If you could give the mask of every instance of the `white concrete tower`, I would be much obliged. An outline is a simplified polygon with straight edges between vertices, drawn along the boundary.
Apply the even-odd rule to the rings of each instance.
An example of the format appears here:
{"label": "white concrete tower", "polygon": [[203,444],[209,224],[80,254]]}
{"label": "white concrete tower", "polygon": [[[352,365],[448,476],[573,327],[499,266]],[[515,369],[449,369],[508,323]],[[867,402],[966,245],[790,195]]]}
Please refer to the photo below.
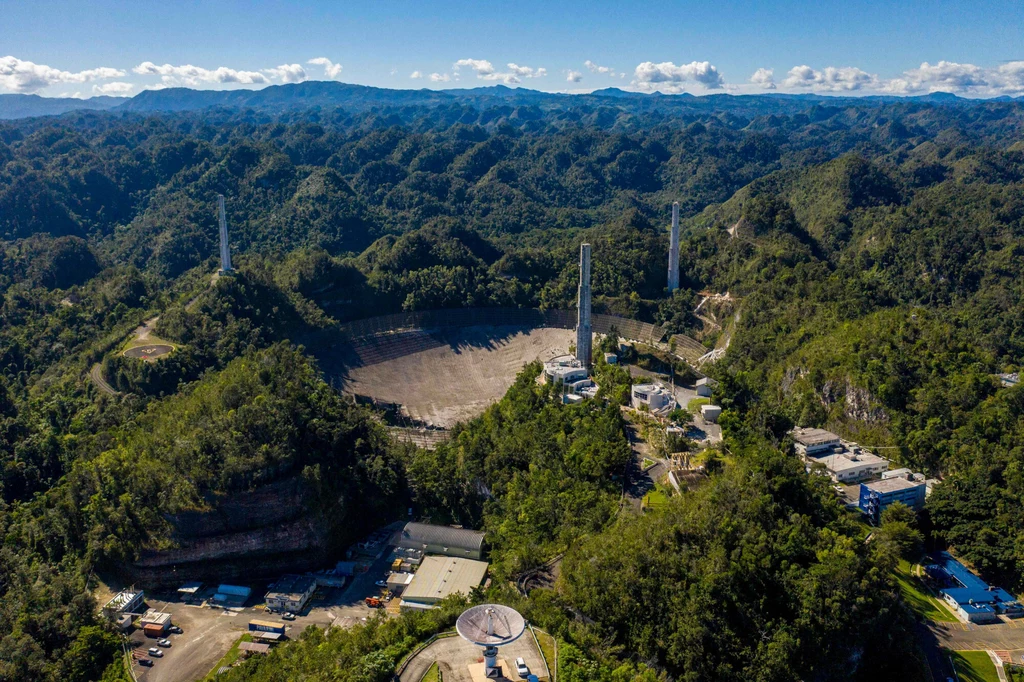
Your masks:
{"label": "white concrete tower", "polygon": [[668,273],[667,286],[670,293],[679,288],[679,202],[673,202],[672,209],[672,217],[668,265]]}
{"label": "white concrete tower", "polygon": [[591,291],[591,245],[587,243],[582,243],[580,251],[580,276],[578,294],[578,322],[576,332],[576,357],[586,367],[590,368],[592,357]]}
{"label": "white concrete tower", "polygon": [[224,195],[218,195],[218,210],[219,222],[220,244],[221,267],[218,274],[229,274],[233,273],[226,221],[225,206]]}

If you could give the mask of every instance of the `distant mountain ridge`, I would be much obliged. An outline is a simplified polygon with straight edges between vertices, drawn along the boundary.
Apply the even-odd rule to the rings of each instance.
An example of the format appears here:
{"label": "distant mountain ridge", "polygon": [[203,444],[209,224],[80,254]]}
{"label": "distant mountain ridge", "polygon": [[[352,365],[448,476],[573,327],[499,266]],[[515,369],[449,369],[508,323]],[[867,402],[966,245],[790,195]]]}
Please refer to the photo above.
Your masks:
{"label": "distant mountain ridge", "polygon": [[308,81],[297,84],[273,85],[257,90],[200,90],[183,87],[144,91],[130,98],[96,97],[87,99],[55,98],[16,94],[0,95],[0,120],[56,115],[78,110],[108,110],[137,113],[190,111],[217,107],[237,109],[250,108],[272,112],[319,107],[342,107],[356,111],[389,106],[430,106],[465,104],[473,106],[528,105],[553,107],[583,105],[637,106],[643,109],[693,109],[695,113],[716,110],[753,115],[783,113],[815,103],[838,106],[873,106],[900,101],[969,106],[990,101],[1013,102],[1024,98],[1001,97],[994,100],[971,100],[949,93],[933,93],[921,96],[870,95],[861,97],[772,93],[744,95],[716,94],[697,96],[687,93],[676,95],[631,92],[612,87],[583,94],[552,93],[497,85],[472,88],[440,90],[419,89],[415,90],[391,89],[329,81]]}
{"label": "distant mountain ridge", "polygon": [[84,99],[65,97],[53,98],[36,95],[16,94],[0,94],[0,119],[13,119],[52,115],[57,115],[77,110],[108,110],[128,102],[130,98],[103,96]]}

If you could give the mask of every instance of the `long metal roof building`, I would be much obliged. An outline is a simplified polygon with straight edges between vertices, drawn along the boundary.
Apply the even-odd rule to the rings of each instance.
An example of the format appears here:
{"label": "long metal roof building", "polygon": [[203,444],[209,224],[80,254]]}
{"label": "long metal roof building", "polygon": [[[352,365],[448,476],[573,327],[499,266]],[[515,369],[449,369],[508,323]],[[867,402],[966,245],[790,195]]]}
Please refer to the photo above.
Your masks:
{"label": "long metal roof building", "polygon": [[427,554],[436,554],[480,560],[484,553],[484,532],[415,522],[409,522],[404,528],[398,543],[400,547],[420,550]]}

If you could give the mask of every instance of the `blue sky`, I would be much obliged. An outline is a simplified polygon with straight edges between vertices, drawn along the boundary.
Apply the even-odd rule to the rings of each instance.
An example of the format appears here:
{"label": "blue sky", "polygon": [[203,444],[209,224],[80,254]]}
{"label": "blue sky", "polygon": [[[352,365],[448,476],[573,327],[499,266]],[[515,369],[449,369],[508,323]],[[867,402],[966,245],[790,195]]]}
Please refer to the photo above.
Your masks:
{"label": "blue sky", "polygon": [[955,92],[966,96],[1024,95],[1024,4],[1019,0],[995,2],[658,2],[634,3],[594,1],[583,3],[524,0],[514,3],[373,1],[351,2],[165,2],[99,0],[87,3],[4,0],[0,14],[0,92],[25,92],[50,95],[134,94],[145,88],[184,85],[201,88],[261,87],[273,83],[328,79],[393,88],[452,88],[504,83],[551,91],[584,91],[611,86],[643,91],[682,92],[816,92],[841,94]]}

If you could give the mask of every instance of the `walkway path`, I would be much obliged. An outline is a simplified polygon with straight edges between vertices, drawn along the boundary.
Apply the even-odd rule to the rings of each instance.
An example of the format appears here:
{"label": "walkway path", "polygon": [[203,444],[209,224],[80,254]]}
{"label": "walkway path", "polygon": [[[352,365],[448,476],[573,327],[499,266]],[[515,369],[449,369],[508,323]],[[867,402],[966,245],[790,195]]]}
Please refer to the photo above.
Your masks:
{"label": "walkway path", "polygon": [[989,650],[987,652],[993,663],[996,669],[1000,682],[1007,682],[1007,677],[1004,666],[1004,661],[993,651]]}

